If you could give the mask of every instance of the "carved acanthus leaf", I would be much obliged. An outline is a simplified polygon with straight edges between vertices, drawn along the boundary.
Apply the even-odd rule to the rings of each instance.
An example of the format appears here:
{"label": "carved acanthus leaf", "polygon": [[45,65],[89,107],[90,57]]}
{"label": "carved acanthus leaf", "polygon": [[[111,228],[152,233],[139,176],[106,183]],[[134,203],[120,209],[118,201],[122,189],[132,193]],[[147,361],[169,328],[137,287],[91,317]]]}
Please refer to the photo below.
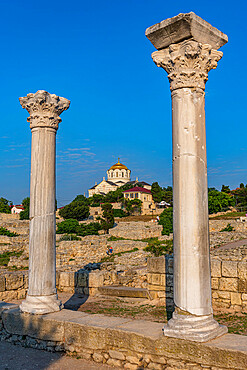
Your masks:
{"label": "carved acanthus leaf", "polygon": [[30,117],[27,118],[27,121],[30,122],[30,128],[41,127],[50,127],[58,130],[58,125],[61,121],[60,114],[65,110],[69,109],[70,102],[68,99],[51,94],[43,90],[38,90],[35,94],[31,93],[24,97],[19,97],[20,105],[30,113]]}
{"label": "carved acanthus leaf", "polygon": [[223,53],[219,51],[212,49],[210,45],[206,44],[202,44],[195,41],[185,41],[178,44],[171,44],[168,48],[154,52],[152,55],[153,60],[157,66],[165,69],[168,74],[168,78],[170,82],[171,90],[184,87],[192,87],[205,89],[205,84],[208,78],[208,73],[211,69],[215,69],[217,67],[217,63],[222,57]]}

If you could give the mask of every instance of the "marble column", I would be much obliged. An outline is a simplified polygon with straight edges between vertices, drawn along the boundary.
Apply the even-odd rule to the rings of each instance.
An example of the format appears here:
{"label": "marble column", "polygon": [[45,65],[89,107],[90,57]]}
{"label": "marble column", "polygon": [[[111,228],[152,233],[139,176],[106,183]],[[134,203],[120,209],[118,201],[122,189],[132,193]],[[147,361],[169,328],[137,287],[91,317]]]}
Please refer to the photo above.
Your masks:
{"label": "marble column", "polygon": [[60,310],[62,307],[61,301],[58,300],[56,288],[56,229],[55,206],[56,193],[55,188],[56,184],[55,169],[56,145],[56,134],[59,122],[61,122],[60,114],[69,108],[70,102],[66,99],[39,89],[35,94],[29,94],[25,97],[19,99],[22,107],[26,109],[30,114],[27,120],[30,124],[32,135],[31,164],[30,195],[30,227],[29,250],[29,284],[27,296],[20,306],[21,311],[36,314],[44,314]]}
{"label": "marble column", "polygon": [[173,165],[173,193],[174,253],[174,294],[175,310],[172,318],[164,328],[164,335],[204,342],[227,332],[227,328],[219,325],[213,318],[212,311],[210,266],[209,240],[207,168],[205,124],[205,84],[208,78],[208,72],[217,67],[217,63],[224,53],[216,50],[227,42],[228,37],[193,13],[179,15],[146,29],[146,35],[157,49],[152,55],[153,61],[167,72],[170,85],[172,100]]}

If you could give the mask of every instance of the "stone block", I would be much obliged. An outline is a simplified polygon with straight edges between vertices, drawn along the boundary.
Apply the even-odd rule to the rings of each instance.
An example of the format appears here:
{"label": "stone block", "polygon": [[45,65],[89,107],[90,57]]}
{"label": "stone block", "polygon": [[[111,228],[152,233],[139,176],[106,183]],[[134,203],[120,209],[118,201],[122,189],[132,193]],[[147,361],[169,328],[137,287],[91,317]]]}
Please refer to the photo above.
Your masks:
{"label": "stone block", "polygon": [[79,287],[88,287],[88,273],[84,272],[80,272],[80,270],[77,274],[76,282],[76,286]]}
{"label": "stone block", "polygon": [[219,281],[220,279],[219,285],[219,289],[225,291],[230,291],[237,292],[238,290],[238,279],[236,278],[220,278]]}
{"label": "stone block", "polygon": [[114,350],[109,350],[109,353],[110,357],[116,359],[121,360],[125,360],[125,355],[121,352]]}
{"label": "stone block", "polygon": [[27,335],[33,338],[37,338],[42,340],[46,340],[60,342],[64,342],[64,323],[62,320],[56,319],[56,314],[52,315],[48,315],[48,318],[43,319],[42,315],[33,315],[21,313],[19,309],[12,309],[7,311],[3,311],[2,318],[4,326],[8,333],[12,334],[23,335]]}
{"label": "stone block", "polygon": [[137,364],[137,366],[140,362],[139,358],[138,358],[134,356],[127,356],[126,359],[126,361],[133,364]]}
{"label": "stone block", "polygon": [[115,359],[111,358],[110,357],[107,361],[107,365],[109,365],[115,367],[121,367],[122,364],[120,360]]}
{"label": "stone block", "polygon": [[222,261],[222,277],[238,277],[238,262],[234,261]]}
{"label": "stone block", "polygon": [[245,293],[242,294],[242,299],[243,301],[247,301],[247,294]]}
{"label": "stone block", "polygon": [[155,273],[148,273],[147,276],[147,281],[149,284],[156,285],[161,285],[161,274]]}
{"label": "stone block", "polygon": [[104,273],[101,271],[93,271],[89,273],[88,284],[89,287],[92,288],[97,288],[103,286],[104,280]]}
{"label": "stone block", "polygon": [[242,304],[241,293],[231,292],[231,304],[234,305],[240,305]]}
{"label": "stone block", "polygon": [[24,283],[23,275],[22,274],[18,274],[12,273],[14,274],[5,274],[6,284],[6,290],[15,290],[23,287]]}
{"label": "stone block", "polygon": [[59,286],[62,287],[74,287],[75,285],[75,276],[74,278],[75,273],[73,272],[60,272],[59,281]]}
{"label": "stone block", "polygon": [[226,291],[218,291],[218,297],[222,299],[229,299],[227,300],[231,299],[231,293]]}
{"label": "stone block", "polygon": [[5,277],[4,276],[0,276],[0,292],[4,292],[5,290]]}
{"label": "stone block", "polygon": [[167,260],[164,255],[159,257],[149,257],[147,260],[147,268],[148,272],[153,273],[166,273],[167,267]]}
{"label": "stone block", "polygon": [[247,262],[239,262],[238,264],[238,268],[239,286],[239,292],[242,292],[247,293]]}
{"label": "stone block", "polygon": [[212,258],[211,261],[211,277],[218,278],[216,277],[221,277],[221,261],[215,258]]}
{"label": "stone block", "polygon": [[98,363],[102,363],[104,359],[104,356],[103,358],[102,354],[95,352],[92,357],[93,357],[93,360]]}
{"label": "stone block", "polygon": [[219,278],[211,278],[211,288],[217,290],[219,287]]}

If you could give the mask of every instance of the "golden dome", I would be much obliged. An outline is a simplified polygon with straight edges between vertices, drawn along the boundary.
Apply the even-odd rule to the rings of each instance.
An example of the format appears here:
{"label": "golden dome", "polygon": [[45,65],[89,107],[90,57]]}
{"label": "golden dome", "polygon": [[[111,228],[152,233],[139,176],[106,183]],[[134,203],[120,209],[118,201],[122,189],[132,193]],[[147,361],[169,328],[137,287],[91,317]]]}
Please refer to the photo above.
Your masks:
{"label": "golden dome", "polygon": [[124,165],[119,162],[119,158],[118,157],[118,162],[112,166],[111,165],[110,170],[120,169],[121,170],[123,169],[128,170],[128,168]]}

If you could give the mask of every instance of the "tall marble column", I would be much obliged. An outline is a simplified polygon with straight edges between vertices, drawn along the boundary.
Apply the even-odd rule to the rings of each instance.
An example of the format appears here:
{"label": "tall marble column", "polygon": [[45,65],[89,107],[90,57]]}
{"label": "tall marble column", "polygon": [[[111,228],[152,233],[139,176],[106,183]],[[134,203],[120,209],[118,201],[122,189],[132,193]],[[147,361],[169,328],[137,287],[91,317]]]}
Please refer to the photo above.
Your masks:
{"label": "tall marble column", "polygon": [[210,267],[209,240],[207,170],[204,99],[205,95],[204,91],[209,71],[217,67],[217,63],[224,53],[216,50],[227,42],[228,37],[193,13],[179,15],[155,25],[146,30],[146,35],[157,49],[152,55],[153,61],[167,72],[170,85],[172,100],[173,163],[173,191],[174,255],[174,293],[175,311],[172,318],[164,328],[164,334],[168,336],[177,337],[199,341],[206,341],[225,333],[227,329],[221,326],[213,319],[212,312]]}
{"label": "tall marble column", "polygon": [[60,115],[63,111],[68,109],[70,104],[69,100],[55,95],[39,89],[35,94],[29,94],[25,97],[19,99],[22,107],[26,109],[30,114],[27,120],[30,124],[32,135],[31,164],[30,195],[30,227],[29,250],[29,282],[28,293],[25,301],[23,301],[20,307],[22,311],[35,314],[44,314],[60,310],[62,307],[61,301],[58,300],[56,288],[56,236],[55,201],[56,197],[55,188],[55,167],[56,145],[56,134],[58,125],[61,121]]}

